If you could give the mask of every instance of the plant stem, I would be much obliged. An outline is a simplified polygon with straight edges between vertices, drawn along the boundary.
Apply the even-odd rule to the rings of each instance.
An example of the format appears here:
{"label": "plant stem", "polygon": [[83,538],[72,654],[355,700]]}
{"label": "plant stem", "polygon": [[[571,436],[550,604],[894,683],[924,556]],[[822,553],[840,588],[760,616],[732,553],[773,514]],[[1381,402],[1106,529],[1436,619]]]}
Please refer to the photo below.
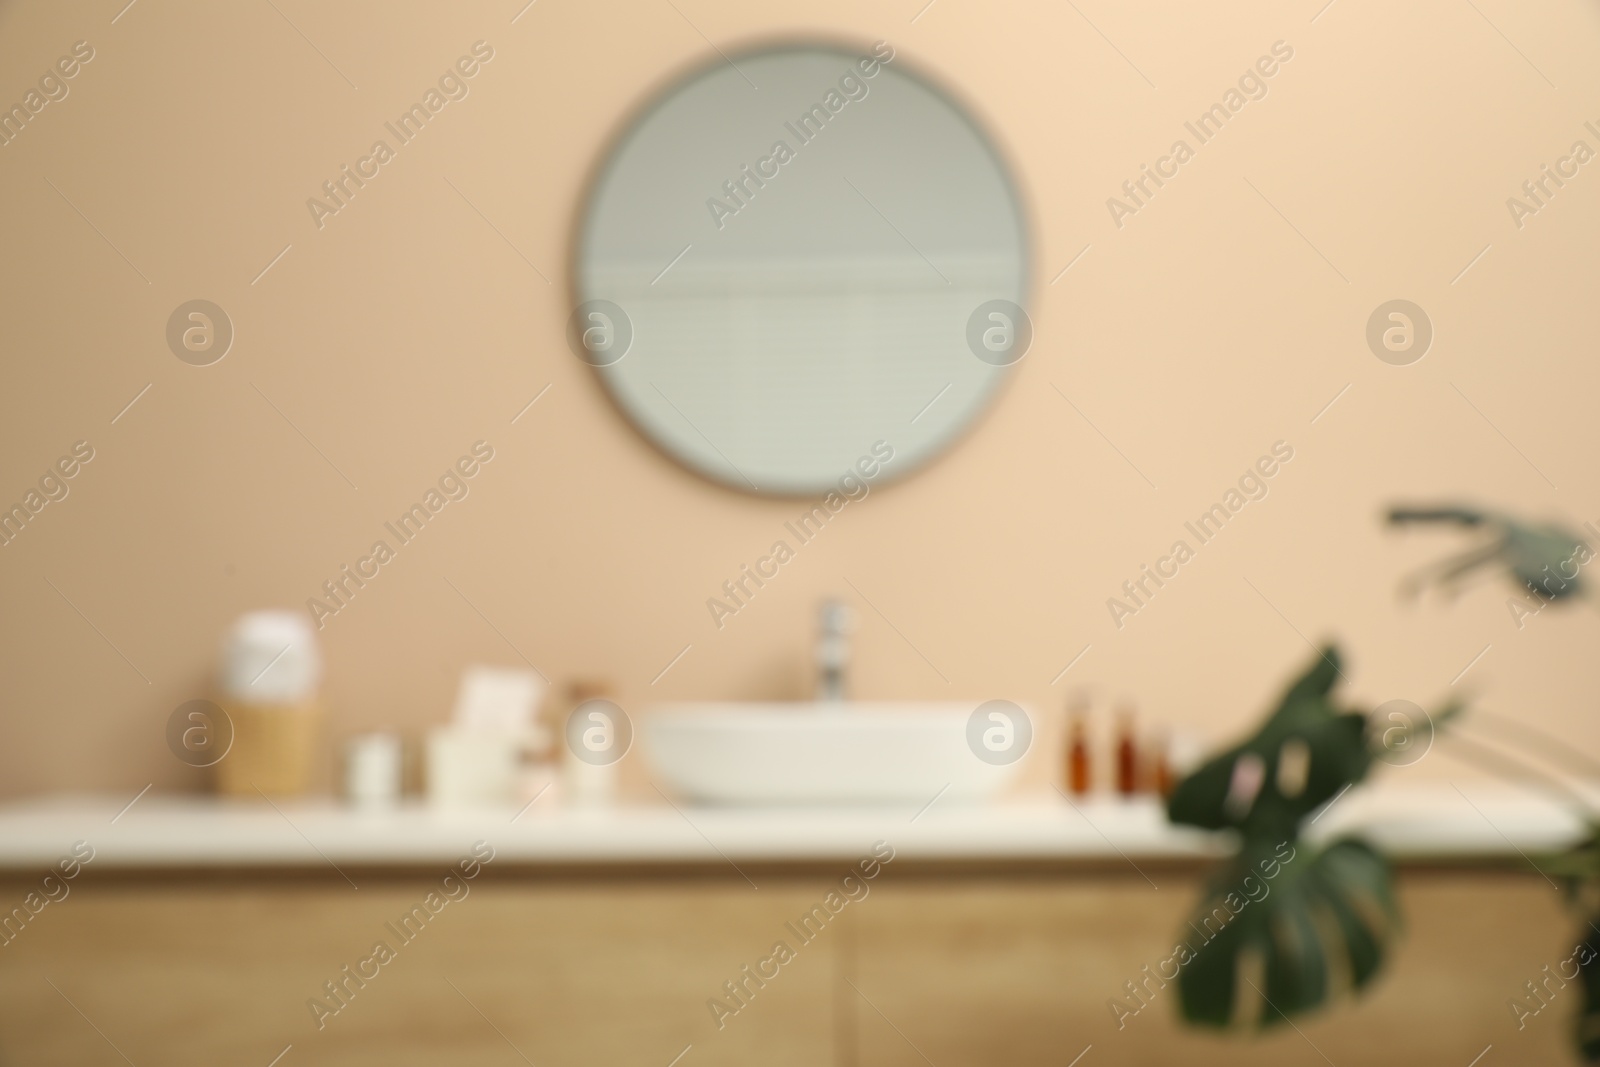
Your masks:
{"label": "plant stem", "polygon": [[[1587,798],[1558,779],[1546,774],[1516,758],[1483,743],[1456,734],[1450,737],[1451,745],[1447,750],[1460,757],[1466,756],[1465,752],[1455,751],[1456,746],[1466,746],[1466,752],[1476,751],[1476,755],[1465,760],[1513,784],[1528,786],[1551,795],[1573,808],[1586,824],[1594,825],[1600,818]],[[1505,771],[1506,764],[1520,773],[1512,774]]]}
{"label": "plant stem", "polygon": [[1476,710],[1472,716],[1473,720],[1497,725],[1508,738],[1515,737],[1514,743],[1520,743],[1525,750],[1533,751],[1554,763],[1564,764],[1578,773],[1600,779],[1600,762],[1581,752],[1576,751],[1569,742],[1537,728],[1491,712]]}

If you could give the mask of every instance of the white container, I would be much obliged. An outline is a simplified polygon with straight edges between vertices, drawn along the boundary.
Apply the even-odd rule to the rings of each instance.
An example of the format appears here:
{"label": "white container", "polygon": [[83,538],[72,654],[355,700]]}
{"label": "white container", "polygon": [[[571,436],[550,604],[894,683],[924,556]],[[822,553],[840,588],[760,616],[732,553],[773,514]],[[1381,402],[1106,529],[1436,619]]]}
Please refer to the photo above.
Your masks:
{"label": "white container", "polygon": [[402,744],[399,736],[391,733],[373,733],[354,737],[346,744],[345,789],[347,798],[355,806],[365,808],[388,808],[398,804],[401,797],[403,758]]}
{"label": "white container", "polygon": [[433,729],[427,736],[425,765],[427,798],[432,806],[444,808],[503,806],[513,803],[518,793],[519,770],[528,741],[524,736],[450,726]]}

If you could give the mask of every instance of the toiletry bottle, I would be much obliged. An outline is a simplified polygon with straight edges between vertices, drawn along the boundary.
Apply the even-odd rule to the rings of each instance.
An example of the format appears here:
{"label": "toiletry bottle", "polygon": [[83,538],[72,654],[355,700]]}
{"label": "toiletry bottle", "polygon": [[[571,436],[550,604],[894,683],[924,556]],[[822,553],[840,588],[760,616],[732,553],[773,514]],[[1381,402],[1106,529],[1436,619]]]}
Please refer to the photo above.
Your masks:
{"label": "toiletry bottle", "polygon": [[1068,790],[1073,796],[1082,797],[1088,795],[1091,785],[1090,751],[1086,734],[1085,718],[1087,710],[1087,702],[1080,697],[1073,700],[1068,709],[1069,722],[1065,764],[1065,777]]}
{"label": "toiletry bottle", "polygon": [[1118,738],[1116,746],[1116,788],[1118,793],[1125,797],[1134,795],[1138,788],[1138,747],[1135,739],[1134,712],[1130,705],[1125,704],[1118,711]]}

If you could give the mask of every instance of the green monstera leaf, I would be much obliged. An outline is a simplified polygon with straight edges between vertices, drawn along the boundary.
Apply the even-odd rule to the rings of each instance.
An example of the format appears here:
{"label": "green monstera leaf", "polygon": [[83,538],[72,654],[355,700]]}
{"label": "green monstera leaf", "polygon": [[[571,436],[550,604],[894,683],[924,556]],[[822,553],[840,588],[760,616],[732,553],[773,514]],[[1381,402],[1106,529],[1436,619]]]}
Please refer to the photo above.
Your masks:
{"label": "green monstera leaf", "polygon": [[1357,711],[1340,711],[1328,697],[1340,675],[1341,659],[1336,647],[1323,649],[1306,673],[1289,687],[1280,704],[1254,736],[1204,764],[1179,784],[1169,800],[1168,813],[1172,822],[1210,829],[1238,829],[1247,840],[1271,837],[1275,843],[1295,835],[1299,822],[1352,783],[1363,779],[1373,759],[1367,739],[1367,715]]}
{"label": "green monstera leaf", "polygon": [[1322,1004],[1337,990],[1362,988],[1378,973],[1399,920],[1388,862],[1368,845],[1356,839],[1341,839],[1320,850],[1284,842],[1253,863],[1245,857],[1260,853],[1248,848],[1213,877],[1184,935],[1192,956],[1179,972],[1180,1005],[1189,1022],[1220,1027],[1243,1023],[1268,1028]]}
{"label": "green monstera leaf", "polygon": [[1575,1022],[1575,1042],[1584,1063],[1600,1063],[1600,826],[1591,819],[1588,835],[1578,844],[1562,854],[1544,857],[1535,865],[1542,873],[1562,879],[1569,907],[1585,924],[1576,933],[1572,953],[1557,970],[1561,977],[1566,978],[1565,964],[1569,962],[1577,966],[1581,997]]}
{"label": "green monstera leaf", "polygon": [[1568,528],[1559,525],[1527,522],[1502,514],[1462,505],[1402,506],[1391,507],[1387,517],[1390,525],[1445,524],[1484,531],[1479,544],[1466,552],[1424,569],[1403,581],[1401,591],[1414,595],[1430,584],[1453,595],[1468,575],[1485,567],[1496,566],[1526,590],[1547,601],[1574,600],[1589,593],[1580,569],[1594,559],[1594,551],[1584,540]]}
{"label": "green monstera leaf", "polygon": [[[1591,933],[1587,942],[1593,954],[1581,957],[1578,961],[1582,992],[1582,1000],[1575,1026],[1575,1040],[1585,1063],[1600,1063],[1600,952],[1593,952],[1593,946],[1600,944],[1600,937]],[[1596,915],[1589,923],[1591,929],[1600,927],[1600,915]]]}
{"label": "green monstera leaf", "polygon": [[[1219,1027],[1247,1023],[1266,1028],[1324,1003],[1337,991],[1362,988],[1378,973],[1399,923],[1390,865],[1373,848],[1356,838],[1344,838],[1319,849],[1300,841],[1301,822],[1367,775],[1375,756],[1367,713],[1337,706],[1330,695],[1342,676],[1340,652],[1331,646],[1321,652],[1254,735],[1207,762],[1176,786],[1167,807],[1172,822],[1214,830],[1233,830],[1240,836],[1240,851],[1213,874],[1179,947],[1181,1012],[1188,1021]],[[1433,717],[1437,722],[1458,710],[1451,706]]]}

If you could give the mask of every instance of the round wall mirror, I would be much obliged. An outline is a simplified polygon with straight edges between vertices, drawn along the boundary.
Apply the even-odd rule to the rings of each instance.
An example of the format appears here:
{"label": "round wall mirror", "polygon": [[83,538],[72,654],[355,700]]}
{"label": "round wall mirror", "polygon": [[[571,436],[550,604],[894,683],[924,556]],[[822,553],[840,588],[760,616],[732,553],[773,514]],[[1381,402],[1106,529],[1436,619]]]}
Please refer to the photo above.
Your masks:
{"label": "round wall mirror", "polygon": [[576,246],[577,307],[569,320],[569,342],[597,371],[618,406],[646,437],[691,469],[740,490],[769,494],[809,494],[836,487],[844,475],[873,480],[903,477],[949,446],[983,409],[1032,339],[1025,304],[1027,248],[1020,200],[996,150],[964,111],[881,43],[872,47],[786,46],[721,57],[667,89],[621,134],[598,172]]}

